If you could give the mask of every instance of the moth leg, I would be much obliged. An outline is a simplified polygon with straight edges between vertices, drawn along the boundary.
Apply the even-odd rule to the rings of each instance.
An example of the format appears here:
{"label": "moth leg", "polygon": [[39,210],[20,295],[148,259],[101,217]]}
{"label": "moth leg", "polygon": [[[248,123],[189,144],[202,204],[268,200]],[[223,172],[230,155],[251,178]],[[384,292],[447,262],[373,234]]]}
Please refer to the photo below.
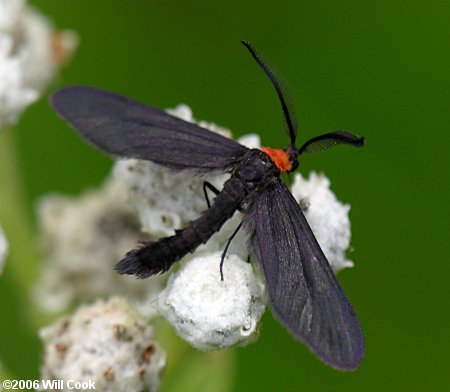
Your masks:
{"label": "moth leg", "polygon": [[221,192],[216,188],[212,185],[212,184],[207,181],[206,180],[203,184],[203,190],[207,204],[208,208],[212,207],[207,193],[207,189],[208,189],[214,193],[216,195],[217,195]]}
{"label": "moth leg", "polygon": [[242,226],[242,222],[241,222],[234,231],[228,240],[221,257],[220,268],[221,281],[225,280],[224,279],[223,272],[223,266],[225,257],[228,249],[231,243],[231,242],[238,232]]}

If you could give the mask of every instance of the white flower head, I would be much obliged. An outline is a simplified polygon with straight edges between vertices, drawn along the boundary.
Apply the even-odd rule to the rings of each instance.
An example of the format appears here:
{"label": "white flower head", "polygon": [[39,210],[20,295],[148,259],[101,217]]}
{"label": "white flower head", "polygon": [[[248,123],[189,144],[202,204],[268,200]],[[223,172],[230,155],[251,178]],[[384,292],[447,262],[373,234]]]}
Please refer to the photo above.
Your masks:
{"label": "white flower head", "polygon": [[23,76],[20,71],[23,66],[24,58],[24,54],[19,54],[11,56],[14,44],[11,38],[0,34],[0,127],[15,122],[22,111],[30,104],[38,98],[38,92],[35,90],[26,86],[23,80]]}
{"label": "white flower head", "polygon": [[57,66],[64,62],[75,48],[77,41],[75,34],[68,31],[56,32],[48,19],[33,9],[27,6],[24,0],[0,0],[0,128],[15,122],[26,107],[37,99],[42,91],[54,76]]}
{"label": "white flower head", "polygon": [[4,267],[4,263],[7,255],[8,253],[8,243],[4,234],[0,225],[0,275],[2,272]]}
{"label": "white flower head", "polygon": [[[166,168],[148,161],[131,159],[117,161],[113,170],[116,181],[126,184],[129,189],[129,199],[131,204],[136,210],[143,231],[157,238],[165,236],[173,235],[175,229],[179,229],[199,216],[201,212],[207,209],[207,205],[202,188],[206,178],[197,177],[184,173],[175,173]],[[222,176],[207,179],[220,188],[226,176]]]}
{"label": "white flower head", "polygon": [[127,251],[133,248],[142,237],[137,216],[127,201],[127,187],[109,178],[101,188],[84,193],[79,197],[66,197],[58,195],[47,196],[40,201],[38,209],[43,241],[47,251],[47,259],[43,266],[42,274],[36,288],[35,298],[41,307],[49,311],[60,311],[75,301],[83,301],[115,294],[120,294],[133,301],[148,303],[148,299],[159,290],[160,279],[156,278],[149,281],[138,280],[133,277],[118,275],[114,269],[115,263],[123,257]]}
{"label": "white flower head", "polygon": [[303,178],[299,173],[295,174],[292,190],[293,195],[300,204],[315,236],[329,262],[336,272],[344,268],[353,267],[353,262],[346,259],[345,252],[349,248],[351,235],[350,228],[350,221],[348,215],[350,209],[349,205],[341,203],[330,189],[330,182],[328,178],[322,174],[311,172],[307,180]]}
{"label": "white flower head", "polygon": [[224,280],[221,281],[219,266],[222,252],[215,253],[199,254],[184,264],[178,272],[171,275],[167,286],[159,297],[159,303],[160,311],[176,330],[179,336],[200,350],[209,350],[222,349],[237,344],[243,344],[253,341],[258,332],[257,325],[265,309],[264,284],[254,272],[251,265],[234,255],[227,256],[223,265]]}
{"label": "white flower head", "polygon": [[65,317],[51,325],[41,329],[40,334],[44,344],[44,362],[42,368],[42,378],[80,381],[93,381],[97,390],[123,392],[121,391],[138,392],[145,390],[155,391],[159,389],[161,373],[166,363],[166,353],[154,339],[152,327],[124,300],[116,297],[106,301],[99,301],[93,305],[80,307],[72,317]]}

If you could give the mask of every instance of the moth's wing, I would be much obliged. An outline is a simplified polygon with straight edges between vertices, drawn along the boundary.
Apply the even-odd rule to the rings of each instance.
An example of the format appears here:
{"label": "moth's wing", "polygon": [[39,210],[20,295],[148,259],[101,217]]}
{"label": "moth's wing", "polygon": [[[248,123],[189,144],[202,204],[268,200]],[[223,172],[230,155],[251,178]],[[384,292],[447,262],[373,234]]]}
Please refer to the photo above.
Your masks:
{"label": "moth's wing", "polygon": [[207,172],[213,170],[226,170],[244,154],[248,149],[234,141],[193,124],[177,118],[162,111],[139,103],[117,94],[93,87],[74,86],[62,89],[53,94],[50,102],[60,115],[87,140],[105,152],[121,157],[134,158],[152,161],[175,170],[193,170],[197,172]]}
{"label": "moth's wing", "polygon": [[277,178],[273,183],[255,194],[245,211],[244,220],[248,232],[252,252],[262,268],[266,278],[269,299],[275,316],[289,331],[295,338],[306,343],[311,350],[326,363],[340,370],[352,370],[357,368],[364,354],[364,341],[360,325],[355,313],[309,226],[298,204],[281,179]]}

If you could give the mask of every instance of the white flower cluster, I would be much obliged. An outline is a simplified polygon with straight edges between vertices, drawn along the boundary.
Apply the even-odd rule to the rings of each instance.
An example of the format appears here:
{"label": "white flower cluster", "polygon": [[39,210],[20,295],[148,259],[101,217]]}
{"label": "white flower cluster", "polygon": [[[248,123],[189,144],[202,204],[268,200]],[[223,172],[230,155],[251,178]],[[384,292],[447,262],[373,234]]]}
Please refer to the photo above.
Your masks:
{"label": "white flower cluster", "polygon": [[57,195],[46,196],[39,202],[38,209],[41,232],[48,257],[42,268],[42,274],[35,288],[34,298],[38,301],[39,305],[48,311],[61,311],[74,302],[86,301],[115,294],[120,294],[135,302],[145,302],[160,289],[160,279],[148,281],[137,280],[132,277],[118,275],[114,269],[114,265],[129,250],[135,246],[139,238],[143,239],[137,217],[132,208],[127,203],[128,188],[123,184],[108,178],[103,186],[96,190],[91,190],[76,198]]}
{"label": "white flower cluster", "polygon": [[[130,190],[130,201],[136,210],[142,226],[142,230],[156,237],[173,235],[174,230],[197,218],[207,207],[202,188],[205,179],[188,175],[172,172],[168,169],[148,161],[131,159],[117,161],[113,170],[114,176],[117,181],[127,185]],[[225,176],[221,178],[207,178],[217,186],[223,183]]]}
{"label": "white flower cluster", "polygon": [[24,0],[0,0],[0,128],[15,123],[24,109],[38,98],[41,92],[53,77],[57,66],[66,60],[78,42],[74,33],[67,31],[55,32],[50,21],[38,12],[27,5]]}
{"label": "white flower cluster", "polygon": [[8,243],[4,234],[0,225],[0,274],[3,272],[4,264],[8,251]]}
{"label": "white flower cluster", "polygon": [[95,383],[95,390],[123,392],[121,391],[138,392],[145,390],[155,391],[159,389],[161,372],[166,362],[166,353],[154,339],[152,329],[145,320],[130,307],[123,299],[116,297],[106,302],[100,301],[92,305],[80,307],[76,313],[70,318],[66,317],[41,330],[40,335],[44,343],[44,362],[42,368],[42,379],[50,379],[73,380],[78,382],[89,381]]}
{"label": "white flower cluster", "polygon": [[197,256],[192,259],[176,273],[172,274],[165,289],[159,296],[159,304],[161,312],[175,328],[178,334],[195,347],[201,350],[215,350],[229,347],[240,342],[247,343],[257,336],[257,326],[264,309],[264,284],[254,273],[251,264],[244,261],[237,256],[232,254],[226,258],[223,269],[225,279],[221,281],[218,263],[221,258],[221,251]]}

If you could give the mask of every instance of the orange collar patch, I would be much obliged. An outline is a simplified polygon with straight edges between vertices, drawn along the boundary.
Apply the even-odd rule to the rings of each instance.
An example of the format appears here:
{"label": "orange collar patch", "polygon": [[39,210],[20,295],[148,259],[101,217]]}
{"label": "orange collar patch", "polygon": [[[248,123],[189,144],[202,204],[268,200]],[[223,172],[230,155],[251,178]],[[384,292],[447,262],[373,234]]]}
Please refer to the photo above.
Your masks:
{"label": "orange collar patch", "polygon": [[280,171],[282,173],[291,171],[292,167],[289,157],[285,150],[281,149],[273,149],[269,147],[264,147],[260,149],[262,151],[268,155],[272,160]]}

